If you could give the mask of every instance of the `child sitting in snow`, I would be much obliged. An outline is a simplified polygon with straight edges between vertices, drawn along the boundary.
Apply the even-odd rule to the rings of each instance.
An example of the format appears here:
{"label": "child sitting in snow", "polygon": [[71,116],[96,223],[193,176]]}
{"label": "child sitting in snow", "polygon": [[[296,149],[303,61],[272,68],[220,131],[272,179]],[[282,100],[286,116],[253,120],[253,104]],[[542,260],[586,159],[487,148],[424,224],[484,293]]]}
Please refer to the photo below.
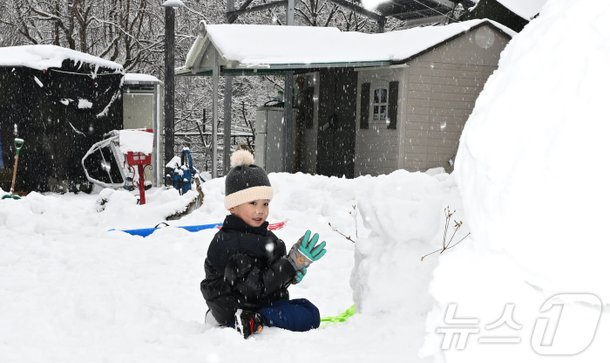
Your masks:
{"label": "child sitting in snow", "polygon": [[225,207],[232,213],[226,217],[222,227],[210,244],[205,262],[206,277],[199,286],[209,308],[206,314],[206,324],[233,327],[246,338],[255,333],[262,332],[263,326],[278,327],[294,331],[305,331],[319,327],[320,317],[317,307],[305,299],[289,300],[288,285],[300,282],[310,264],[318,260],[326,253],[325,242],[316,245],[319,235],[308,232],[296,242],[287,255],[285,243],[267,229],[268,225],[269,203],[272,198],[272,189],[265,170],[253,164],[254,159],[251,153],[245,150],[237,150],[231,157],[231,169],[225,180]]}

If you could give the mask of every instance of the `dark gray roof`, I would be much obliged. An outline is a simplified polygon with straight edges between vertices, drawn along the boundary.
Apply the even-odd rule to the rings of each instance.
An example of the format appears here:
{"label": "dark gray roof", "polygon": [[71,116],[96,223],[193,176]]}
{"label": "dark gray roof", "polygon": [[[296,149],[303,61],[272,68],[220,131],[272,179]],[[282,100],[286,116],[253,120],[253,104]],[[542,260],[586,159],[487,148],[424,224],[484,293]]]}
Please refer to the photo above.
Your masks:
{"label": "dark gray roof", "polygon": [[459,0],[389,0],[391,1],[384,2],[377,7],[378,12],[385,16],[389,16],[404,20],[413,20],[425,18],[432,18],[441,16],[445,16],[451,12],[458,3],[462,3],[464,7],[470,7],[476,4],[472,1],[468,0],[463,1]]}

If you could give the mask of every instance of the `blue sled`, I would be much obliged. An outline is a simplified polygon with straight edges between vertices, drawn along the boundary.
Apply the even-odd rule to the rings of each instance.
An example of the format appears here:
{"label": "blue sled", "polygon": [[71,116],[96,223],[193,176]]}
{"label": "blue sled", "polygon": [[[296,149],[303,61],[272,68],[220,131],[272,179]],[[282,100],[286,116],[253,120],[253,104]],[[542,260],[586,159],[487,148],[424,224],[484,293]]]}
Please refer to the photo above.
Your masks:
{"label": "blue sled", "polygon": [[[123,230],[118,230],[126,233],[137,236],[147,237],[155,231],[166,227],[154,227],[152,228],[129,229]],[[195,232],[207,229],[217,228],[223,225],[222,223],[213,223],[209,224],[186,226],[176,226],[177,228],[181,228],[186,230],[190,232]],[[111,229],[112,231],[117,229]]]}

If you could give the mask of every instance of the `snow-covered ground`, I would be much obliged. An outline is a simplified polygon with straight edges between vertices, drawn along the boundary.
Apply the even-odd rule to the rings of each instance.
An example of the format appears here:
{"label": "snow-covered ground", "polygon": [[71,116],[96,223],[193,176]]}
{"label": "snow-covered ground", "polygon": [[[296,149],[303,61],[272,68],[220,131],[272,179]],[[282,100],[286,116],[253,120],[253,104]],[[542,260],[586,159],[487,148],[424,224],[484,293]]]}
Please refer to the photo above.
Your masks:
{"label": "snow-covered ground", "polygon": [[[499,68],[490,78],[465,128],[453,176],[437,171],[422,173],[395,172],[389,175],[349,180],[299,174],[270,174],[275,193],[269,220],[288,222],[277,234],[290,245],[308,228],[317,231],[328,243],[328,255],[312,266],[302,283],[291,288],[292,297],[306,297],[319,306],[323,316],[338,314],[355,302],[358,312],[349,322],[301,334],[271,328],[245,341],[233,329],[205,328],[202,323],[205,306],[199,290],[205,252],[215,230],[192,233],[169,226],[144,239],[108,229],[153,226],[189,201],[172,190],[150,190],[145,207],[135,205],[135,196],[125,191],[104,191],[97,195],[42,195],[33,193],[20,200],[0,200],[0,362],[8,362],[276,362],[568,362],[607,362],[609,333],[610,270],[606,215],[610,200],[606,169],[610,128],[606,106],[610,73],[610,3],[600,0],[549,0],[537,18],[512,40],[502,56]],[[223,179],[205,182],[205,206],[173,224],[184,225],[220,222],[226,213],[222,205]],[[454,210],[449,231],[451,236],[454,221],[464,221],[455,238],[473,233],[453,249],[420,258],[442,246],[445,206]],[[355,245],[337,232],[356,240]]]}
{"label": "snow-covered ground", "polygon": [[[402,356],[407,361],[415,361],[424,337],[426,315],[433,304],[426,291],[437,258],[435,254],[420,262],[421,256],[440,247],[444,207],[460,208],[456,187],[450,175],[433,171],[428,174],[399,171],[387,176],[358,178],[353,180],[296,174],[271,174],[270,178],[275,191],[269,221],[288,221],[277,233],[290,247],[307,228],[316,231],[328,242],[328,255],[311,267],[304,280],[290,289],[292,297],[307,297],[319,307],[323,316],[336,315],[356,302],[359,313],[347,323],[305,333],[295,333],[273,328],[245,341],[233,329],[205,328],[202,323],[206,305],[199,291],[205,255],[214,230],[192,233],[176,228],[163,228],[145,239],[109,229],[154,226],[188,201],[190,194],[180,198],[174,190],[155,189],[147,193],[148,205],[138,206],[130,192],[105,190],[96,195],[44,195],[32,193],[20,200],[0,200],[0,355],[2,362],[231,362],[239,361],[294,362],[328,361],[339,362],[390,361]],[[225,215],[223,204],[223,178],[204,183],[205,206],[172,225],[206,224],[221,221]],[[332,228],[354,239],[358,248],[355,259],[355,245]]]}

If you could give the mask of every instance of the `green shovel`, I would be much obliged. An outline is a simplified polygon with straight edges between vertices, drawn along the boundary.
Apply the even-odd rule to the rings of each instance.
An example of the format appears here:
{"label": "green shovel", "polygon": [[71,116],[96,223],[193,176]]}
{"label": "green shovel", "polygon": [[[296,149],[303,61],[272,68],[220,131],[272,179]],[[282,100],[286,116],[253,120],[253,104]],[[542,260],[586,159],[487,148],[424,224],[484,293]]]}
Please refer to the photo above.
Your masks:
{"label": "green shovel", "polygon": [[23,148],[24,140],[20,138],[15,138],[14,142],[16,151],[16,153],[13,170],[11,186],[9,194],[5,194],[2,198],[2,199],[6,199],[10,198],[15,199],[20,199],[19,195],[14,194],[14,192],[16,181],[16,177],[20,153],[22,146]]}
{"label": "green shovel", "polygon": [[331,324],[342,323],[346,322],[346,321],[356,313],[355,305],[353,305],[350,307],[342,313],[336,316],[332,316],[326,317],[321,318],[321,323],[325,325]]}

